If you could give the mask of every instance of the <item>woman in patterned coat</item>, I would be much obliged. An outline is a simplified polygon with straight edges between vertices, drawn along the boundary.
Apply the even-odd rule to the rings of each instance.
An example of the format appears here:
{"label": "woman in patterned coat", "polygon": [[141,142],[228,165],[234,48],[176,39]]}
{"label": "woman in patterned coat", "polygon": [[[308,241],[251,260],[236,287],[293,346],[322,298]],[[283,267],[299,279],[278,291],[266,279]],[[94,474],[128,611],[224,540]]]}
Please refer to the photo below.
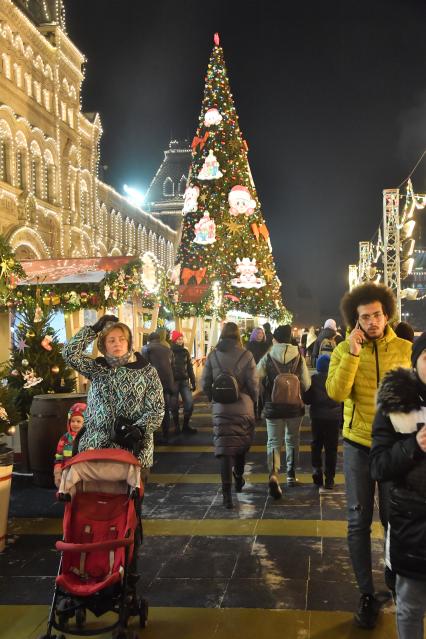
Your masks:
{"label": "woman in patterned coat", "polygon": [[[92,326],[83,327],[64,347],[63,354],[65,362],[91,381],[87,401],[87,409],[85,413],[85,427],[78,444],[79,451],[120,446],[132,448],[132,442],[138,442],[139,451],[138,457],[146,476],[153,463],[153,432],[160,428],[164,412],[164,404],[162,386],[156,370],[138,353],[132,351],[132,335],[127,325],[120,323],[116,317],[106,314]],[[94,359],[85,353],[86,349],[98,335],[98,349],[104,356]]]}

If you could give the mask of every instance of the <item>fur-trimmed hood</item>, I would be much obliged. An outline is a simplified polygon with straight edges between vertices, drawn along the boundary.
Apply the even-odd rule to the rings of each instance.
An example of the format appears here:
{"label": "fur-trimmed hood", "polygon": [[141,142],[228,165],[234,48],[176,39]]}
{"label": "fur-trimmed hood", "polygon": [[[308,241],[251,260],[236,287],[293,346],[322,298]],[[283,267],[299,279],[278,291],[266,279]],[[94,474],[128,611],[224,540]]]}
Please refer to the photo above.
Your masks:
{"label": "fur-trimmed hood", "polygon": [[407,434],[412,433],[417,431],[417,425],[421,423],[426,423],[426,407],[420,393],[419,382],[413,369],[402,368],[398,368],[388,372],[384,377],[378,391],[377,404],[379,410],[389,417],[396,432]]}

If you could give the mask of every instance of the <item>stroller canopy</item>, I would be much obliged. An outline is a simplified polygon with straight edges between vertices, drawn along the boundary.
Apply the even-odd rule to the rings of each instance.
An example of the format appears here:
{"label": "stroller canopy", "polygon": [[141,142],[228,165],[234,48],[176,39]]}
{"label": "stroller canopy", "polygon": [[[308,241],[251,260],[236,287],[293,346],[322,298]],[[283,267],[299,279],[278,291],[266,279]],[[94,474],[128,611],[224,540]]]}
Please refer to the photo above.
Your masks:
{"label": "stroller canopy", "polygon": [[85,451],[74,456],[64,465],[58,493],[66,493],[73,495],[78,491],[88,492],[121,493],[126,493],[128,487],[140,489],[140,461],[129,452],[121,449],[102,449]]}

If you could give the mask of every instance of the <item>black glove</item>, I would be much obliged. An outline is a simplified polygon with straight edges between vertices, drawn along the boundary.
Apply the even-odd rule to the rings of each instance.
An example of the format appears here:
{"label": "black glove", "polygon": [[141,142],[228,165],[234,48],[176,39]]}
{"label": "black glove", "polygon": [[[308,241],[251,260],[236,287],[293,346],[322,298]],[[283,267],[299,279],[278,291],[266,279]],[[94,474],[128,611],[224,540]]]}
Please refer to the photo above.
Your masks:
{"label": "black glove", "polygon": [[104,315],[94,324],[92,326],[93,332],[97,333],[101,332],[105,327],[107,323],[111,323],[118,322],[118,318],[112,315]]}
{"label": "black glove", "polygon": [[192,382],[191,387],[192,392],[194,392],[196,389],[196,385],[197,384],[193,383]]}
{"label": "black glove", "polygon": [[115,424],[113,441],[121,447],[129,450],[136,456],[141,452],[142,446],[142,431],[135,425],[130,423],[123,419],[118,419],[116,425]]}

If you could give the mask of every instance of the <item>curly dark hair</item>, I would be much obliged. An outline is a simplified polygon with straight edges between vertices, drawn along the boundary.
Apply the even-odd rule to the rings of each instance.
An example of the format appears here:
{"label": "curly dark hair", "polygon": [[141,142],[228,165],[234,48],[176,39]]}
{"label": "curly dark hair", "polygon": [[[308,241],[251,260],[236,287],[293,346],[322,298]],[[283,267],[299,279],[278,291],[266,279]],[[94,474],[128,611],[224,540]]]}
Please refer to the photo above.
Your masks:
{"label": "curly dark hair", "polygon": [[350,291],[346,292],[341,301],[340,306],[340,310],[346,326],[353,330],[358,320],[358,313],[357,308],[361,305],[366,305],[375,302],[380,302],[384,313],[388,316],[388,321],[392,320],[396,314],[396,301],[393,293],[391,289],[383,284],[365,283],[355,287]]}

